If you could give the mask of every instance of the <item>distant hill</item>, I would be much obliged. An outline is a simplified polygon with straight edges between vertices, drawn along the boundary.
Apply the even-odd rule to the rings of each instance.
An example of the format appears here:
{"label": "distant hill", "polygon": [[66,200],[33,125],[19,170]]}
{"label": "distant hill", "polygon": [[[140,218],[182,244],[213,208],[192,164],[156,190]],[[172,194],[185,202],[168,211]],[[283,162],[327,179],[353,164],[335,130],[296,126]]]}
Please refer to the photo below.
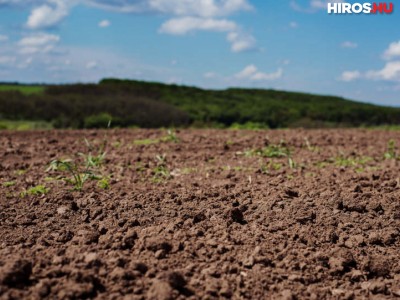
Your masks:
{"label": "distant hill", "polygon": [[97,84],[84,84],[40,86],[34,87],[16,85],[14,90],[11,85],[2,85],[8,88],[0,88],[0,119],[15,120],[37,120],[50,122],[57,128],[94,128],[106,126],[111,118],[114,126],[127,127],[131,126],[150,127],[186,126],[211,127],[275,128],[298,127],[314,128],[319,127],[346,127],[392,125],[400,125],[400,108],[386,107],[352,101],[337,97],[271,90],[233,88],[225,90],[207,90],[193,87],[129,80],[105,79]]}

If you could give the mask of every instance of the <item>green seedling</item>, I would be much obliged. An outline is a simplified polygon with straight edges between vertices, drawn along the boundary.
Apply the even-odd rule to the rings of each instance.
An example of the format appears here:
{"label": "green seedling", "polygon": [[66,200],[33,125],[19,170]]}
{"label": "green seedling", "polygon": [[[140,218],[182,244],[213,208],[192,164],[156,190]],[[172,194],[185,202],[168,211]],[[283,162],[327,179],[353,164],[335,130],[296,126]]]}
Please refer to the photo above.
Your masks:
{"label": "green seedling", "polygon": [[176,134],[173,130],[169,129],[167,131],[167,135],[160,140],[163,142],[168,142],[179,143],[180,141]]}
{"label": "green seedling", "polygon": [[390,140],[388,143],[387,147],[387,151],[384,154],[384,158],[387,159],[397,159],[398,157],[396,144],[394,140]]}
{"label": "green seedling", "polygon": [[135,145],[142,146],[146,146],[161,143],[161,142],[166,143],[172,142],[175,143],[179,143],[180,141],[180,139],[179,139],[174,131],[169,129],[168,131],[167,129],[167,135],[161,138],[155,139],[148,139],[136,140],[132,143]]}
{"label": "green seedling", "polygon": [[142,140],[136,140],[132,143],[135,145],[141,146],[145,146],[159,143],[159,141],[157,138],[156,140],[150,139],[144,139]]}
{"label": "green seedling", "polygon": [[3,182],[3,187],[11,187],[15,185],[17,183],[14,181],[9,181],[7,182]]}
{"label": "green seedling", "polygon": [[270,160],[267,165],[262,166],[261,169],[260,169],[263,174],[269,174],[270,169],[271,170],[278,171],[282,169],[283,165],[280,163],[276,163]]}
{"label": "green seedling", "polygon": [[357,157],[346,157],[342,155],[340,155],[333,159],[333,161],[336,166],[343,167],[358,167],[365,166],[368,162],[372,160],[372,158],[370,157],[365,156]]}
{"label": "green seedling", "polygon": [[[59,176],[58,179],[61,179],[74,186],[74,190],[82,190],[85,183],[89,180],[94,180],[101,181],[105,177],[98,175],[100,167],[103,165],[106,154],[105,149],[107,145],[107,138],[105,137],[102,144],[97,151],[94,151],[94,148],[86,138],[84,140],[88,149],[88,153],[77,153],[83,160],[75,161],[71,159],[57,160],[53,160],[47,170],[48,171],[62,172],[66,172],[70,174],[70,177]],[[105,187],[107,185],[105,181],[98,185]]]}
{"label": "green seedling", "polygon": [[288,164],[290,169],[294,169],[298,166],[297,165],[291,157],[288,157]]}
{"label": "green seedling", "polygon": [[311,145],[311,144],[308,139],[309,138],[304,138],[306,147],[309,151],[314,152],[319,152],[320,148],[316,146]]}
{"label": "green seedling", "polygon": [[172,177],[167,165],[166,159],[166,155],[158,155],[156,156],[157,166],[154,168],[153,173],[154,173],[153,180],[155,182],[162,182],[162,181],[170,179]]}
{"label": "green seedling", "polygon": [[28,195],[37,196],[39,196],[44,195],[48,193],[50,189],[49,189],[42,185],[37,185],[37,186],[30,188],[27,190],[21,193],[21,197],[24,197]]}
{"label": "green seedling", "polygon": [[98,182],[98,186],[101,188],[106,190],[110,188],[109,180],[106,178],[105,177],[101,178]]}
{"label": "green seedling", "polygon": [[85,137],[85,142],[89,150],[88,154],[82,153],[77,153],[82,157],[83,157],[87,168],[94,167],[100,167],[103,163],[104,159],[106,155],[105,149],[106,147],[106,139],[100,147],[96,155],[92,155],[93,147]]}
{"label": "green seedling", "polygon": [[285,146],[283,142],[282,142],[278,145],[271,144],[261,149],[257,149],[249,150],[245,152],[245,156],[255,156],[255,155],[263,157],[272,158],[277,158],[290,157],[291,155],[291,150],[287,147]]}
{"label": "green seedling", "polygon": [[61,179],[73,185],[75,190],[82,190],[83,187],[86,181],[91,180],[99,180],[102,178],[92,172],[86,163],[86,167],[82,172],[80,166],[73,161],[69,159],[66,160],[55,160],[51,162],[49,167],[46,171],[56,171],[67,172],[72,176],[69,178],[65,177],[61,177]]}
{"label": "green seedling", "polygon": [[20,170],[16,170],[15,173],[17,176],[21,176],[25,174],[27,171],[28,170],[21,169]]}

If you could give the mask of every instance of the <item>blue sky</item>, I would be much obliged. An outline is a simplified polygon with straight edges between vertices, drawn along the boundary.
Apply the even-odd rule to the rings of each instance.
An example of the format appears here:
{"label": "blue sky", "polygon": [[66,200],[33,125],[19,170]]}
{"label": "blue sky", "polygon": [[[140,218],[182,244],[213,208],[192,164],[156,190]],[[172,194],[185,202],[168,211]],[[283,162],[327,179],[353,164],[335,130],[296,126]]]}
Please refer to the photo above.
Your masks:
{"label": "blue sky", "polygon": [[396,1],[394,14],[388,15],[329,15],[326,10],[326,0],[90,0],[0,0],[0,81],[40,82],[53,83],[82,82],[95,82],[105,77],[115,77],[167,82],[219,89],[234,86],[278,89],[344,96],[351,99],[386,105],[400,106],[400,14]]}

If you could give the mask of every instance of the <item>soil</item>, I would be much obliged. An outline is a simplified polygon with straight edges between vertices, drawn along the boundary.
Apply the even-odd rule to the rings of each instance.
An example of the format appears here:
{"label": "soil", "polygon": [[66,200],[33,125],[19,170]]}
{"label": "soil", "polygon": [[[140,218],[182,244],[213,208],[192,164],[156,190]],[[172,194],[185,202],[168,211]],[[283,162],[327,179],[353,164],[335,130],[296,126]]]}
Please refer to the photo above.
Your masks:
{"label": "soil", "polygon": [[[109,299],[392,299],[400,296],[400,203],[399,160],[394,158],[396,149],[388,153],[388,142],[393,140],[400,144],[400,132],[361,130],[294,130],[272,131],[184,130],[175,132],[178,140],[161,130],[57,131],[35,132],[0,132],[0,299],[82,299],[86,298]],[[106,154],[103,164],[95,169],[110,185],[101,187],[98,180],[87,181],[80,192],[65,180],[68,172],[46,170],[52,160],[70,158],[82,163],[80,152],[88,154],[85,138],[97,149],[107,139]],[[29,188],[43,185],[47,189],[36,194]],[[272,154],[262,149],[277,149],[284,153]]]}

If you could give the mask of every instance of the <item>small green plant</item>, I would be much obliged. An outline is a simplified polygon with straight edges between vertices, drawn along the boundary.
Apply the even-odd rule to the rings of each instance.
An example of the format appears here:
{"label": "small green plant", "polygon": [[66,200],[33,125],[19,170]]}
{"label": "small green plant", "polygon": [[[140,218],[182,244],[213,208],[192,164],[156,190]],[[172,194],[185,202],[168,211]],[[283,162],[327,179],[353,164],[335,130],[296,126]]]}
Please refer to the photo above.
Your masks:
{"label": "small green plant", "polygon": [[43,185],[37,185],[37,186],[29,188],[29,189],[21,193],[21,197],[25,197],[27,195],[38,196],[43,195],[48,193],[50,189],[47,188]]}
{"label": "small green plant", "polygon": [[141,146],[145,146],[159,143],[159,140],[157,139],[143,139],[141,140],[134,140],[133,143],[135,145]]}
{"label": "small green plant", "polygon": [[271,144],[263,148],[250,150],[245,152],[245,156],[253,156],[255,155],[270,158],[277,158],[290,157],[291,155],[291,151],[282,141],[279,145]]}
{"label": "small green plant", "polygon": [[15,173],[17,176],[21,176],[25,174],[27,171],[28,170],[22,169],[18,170],[16,170]]}
{"label": "small green plant", "polygon": [[292,157],[289,156],[288,159],[288,164],[290,169],[294,169],[298,166],[297,165],[292,158]]}
{"label": "small green plant", "polygon": [[73,185],[75,190],[82,190],[83,187],[86,181],[90,179],[99,179],[90,169],[86,167],[86,169],[82,171],[79,165],[69,159],[64,160],[55,160],[51,162],[49,167],[46,171],[55,171],[68,172],[72,177],[58,177],[63,180]]}
{"label": "small green plant", "polygon": [[388,143],[387,147],[387,151],[384,154],[384,158],[387,159],[397,159],[398,157],[397,149],[396,144],[394,140],[390,140]]}
{"label": "small green plant", "polygon": [[167,130],[167,135],[161,139],[163,143],[164,142],[168,142],[179,143],[180,141],[175,132],[176,131],[174,131],[170,129]]}
{"label": "small green plant", "polygon": [[101,178],[98,182],[98,186],[101,188],[106,190],[110,188],[110,184],[108,178],[105,177]]}
{"label": "small green plant", "polygon": [[155,139],[144,139],[134,140],[133,143],[135,145],[142,146],[146,146],[161,143],[161,142],[166,143],[172,142],[175,143],[179,143],[180,141],[175,132],[174,130],[168,129],[167,131],[167,135],[161,138]]}
{"label": "small green plant", "polygon": [[153,170],[154,175],[153,177],[153,181],[158,183],[171,178],[172,177],[167,165],[166,156],[167,155],[157,155],[156,158],[156,166]]}
{"label": "small green plant", "polygon": [[87,168],[96,167],[100,167],[103,163],[106,154],[105,150],[107,141],[105,139],[99,148],[99,149],[95,155],[92,154],[94,148],[86,138],[84,140],[89,150],[88,154],[83,153],[79,153],[80,156],[83,157]]}
{"label": "small green plant", "polygon": [[[99,175],[101,166],[103,165],[106,154],[105,150],[107,143],[106,136],[97,151],[94,151],[94,148],[86,138],[84,140],[88,149],[88,153],[77,153],[83,160],[79,160],[75,161],[71,159],[57,160],[53,160],[50,165],[47,171],[66,172],[70,174],[70,177],[59,176],[58,179],[61,179],[74,186],[74,190],[82,190],[85,183],[89,180],[95,180],[100,181],[105,180],[98,186],[105,188],[106,186],[109,187],[108,180],[106,180],[104,176]],[[108,126],[110,128],[110,122]]]}
{"label": "small green plant", "polygon": [[7,182],[3,182],[3,187],[11,187],[15,185],[17,183],[14,181],[9,181]]}
{"label": "small green plant", "polygon": [[372,158],[367,156],[353,156],[347,157],[342,154],[330,160],[337,166],[342,167],[359,167],[364,166],[369,162],[373,159]]}
{"label": "small green plant", "polygon": [[320,150],[320,148],[316,146],[311,145],[310,140],[309,142],[308,138],[304,138],[306,148],[311,152],[319,152]]}
{"label": "small green plant", "polygon": [[269,174],[270,170],[278,171],[282,169],[283,165],[280,163],[276,163],[271,160],[267,163],[267,164],[262,166],[260,169],[261,173],[265,174]]}

